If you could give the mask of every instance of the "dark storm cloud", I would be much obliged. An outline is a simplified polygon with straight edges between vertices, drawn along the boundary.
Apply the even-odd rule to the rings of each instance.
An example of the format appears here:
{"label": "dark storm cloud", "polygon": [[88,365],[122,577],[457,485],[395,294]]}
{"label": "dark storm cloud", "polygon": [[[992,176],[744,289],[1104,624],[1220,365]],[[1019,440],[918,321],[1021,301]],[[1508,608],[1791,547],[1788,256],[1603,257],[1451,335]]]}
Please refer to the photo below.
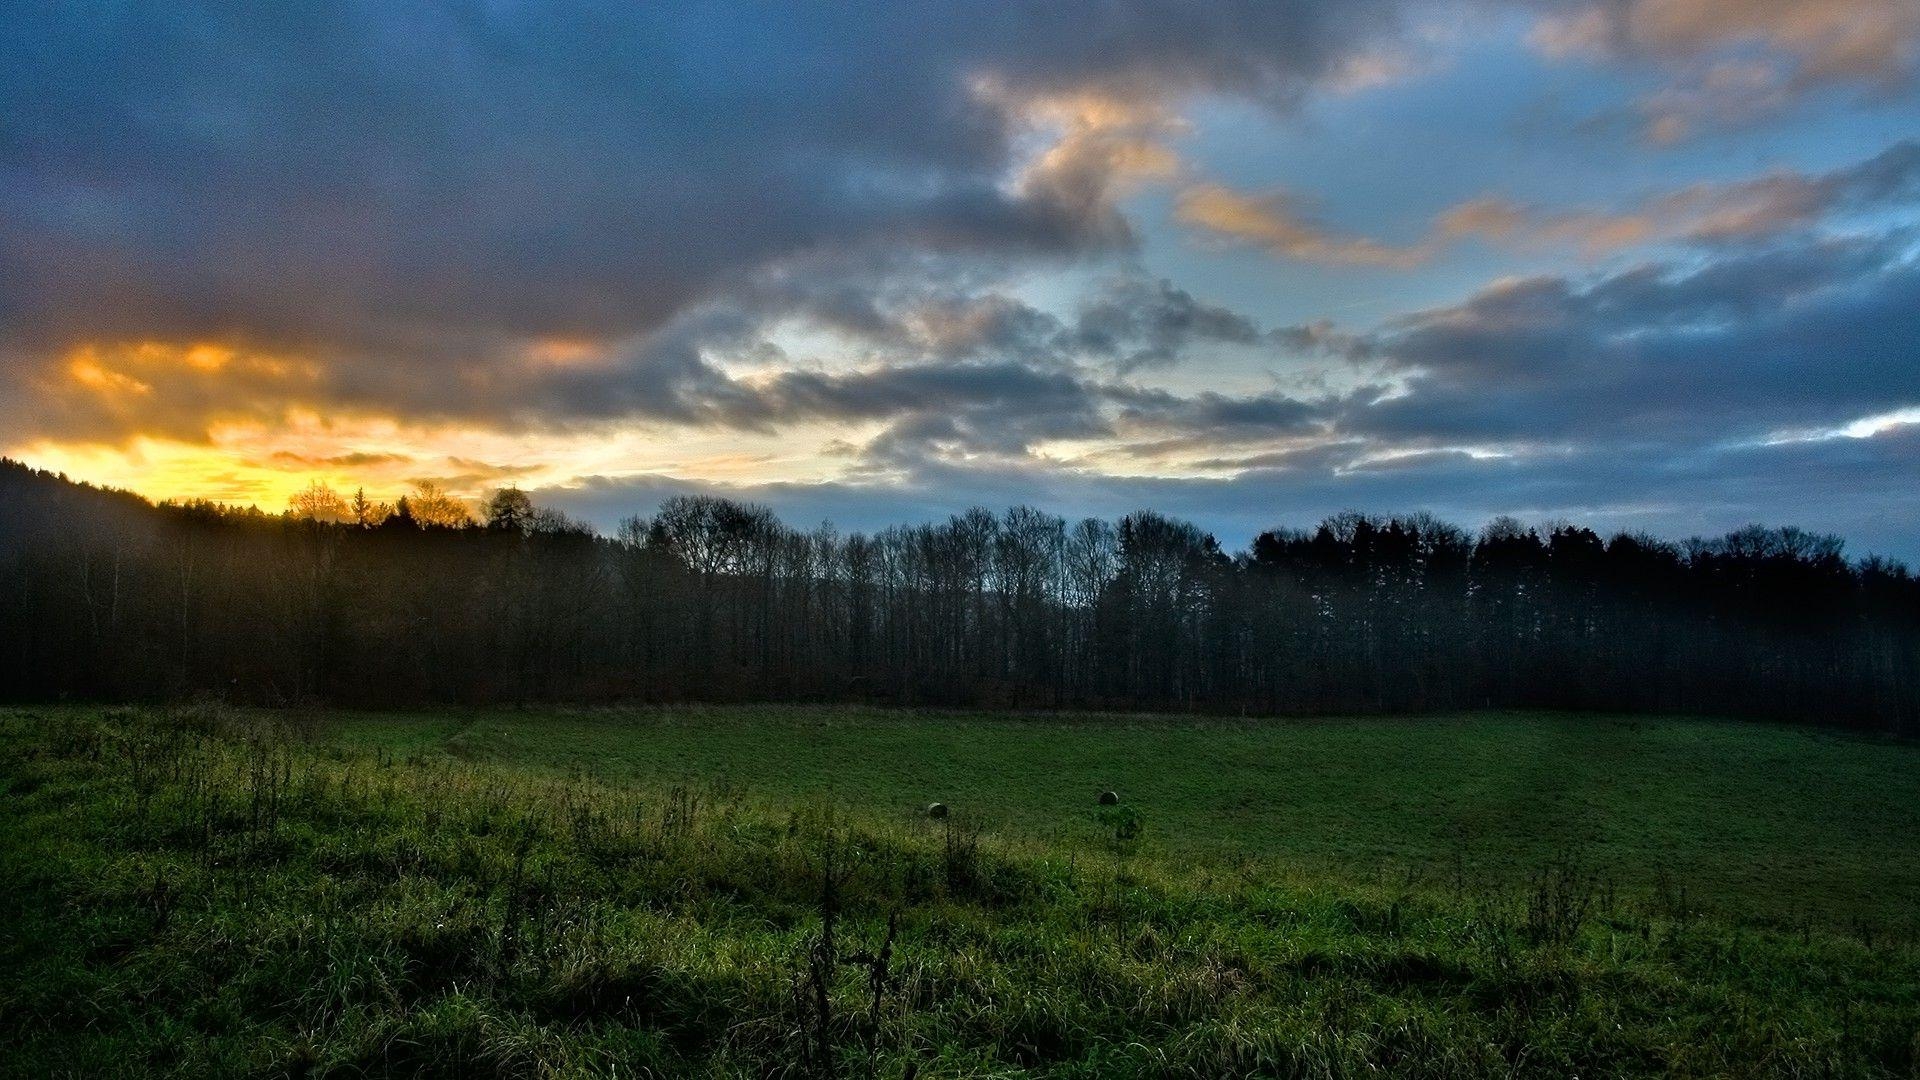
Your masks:
{"label": "dark storm cloud", "polygon": [[1259,340],[1259,332],[1249,318],[1223,307],[1205,303],[1164,279],[1149,281],[1132,279],[1118,284],[1081,309],[1074,343],[1087,350],[1110,358],[1121,371],[1174,364],[1190,344],[1202,340],[1249,346]]}
{"label": "dark storm cloud", "polygon": [[1023,120],[970,90],[986,76],[1026,94],[1091,89],[1120,97],[1208,89],[1283,102],[1391,22],[1387,2],[1125,3],[755,5],[604,4],[9,5],[0,50],[0,178],[6,186],[0,244],[9,332],[17,337],[246,334],[283,345],[394,354],[426,332],[627,335],[650,329],[754,267],[793,253],[873,239],[952,251],[1071,252],[1124,240],[1127,228],[1103,198],[1043,185],[1011,192],[1002,183]]}
{"label": "dark storm cloud", "polygon": [[1181,395],[1118,382],[1086,369],[1036,368],[1016,362],[915,365],[840,375],[788,372],[759,387],[747,409],[768,421],[833,420],[886,421],[886,430],[862,452],[869,468],[889,468],[958,452],[1021,456],[1048,441],[1143,435],[1219,441],[1270,438],[1310,430],[1326,412],[1328,403],[1303,401],[1277,394],[1238,397],[1209,392]]}
{"label": "dark storm cloud", "polygon": [[1261,331],[1246,315],[1205,301],[1163,279],[1124,273],[1101,282],[1067,320],[1037,309],[1015,298],[996,293],[896,296],[897,309],[859,330],[876,344],[894,352],[918,350],[929,357],[955,359],[987,356],[1041,363],[1060,360],[1096,363],[1123,374],[1143,368],[1169,366],[1187,358],[1195,348],[1213,345],[1249,347],[1261,343]]}
{"label": "dark storm cloud", "polygon": [[[469,334],[436,343],[440,349],[469,348],[432,378],[368,352],[344,360],[291,362],[239,348],[218,368],[185,364],[178,351],[133,345],[93,351],[120,393],[68,378],[66,355],[0,365],[0,389],[15,389],[11,416],[20,427],[78,437],[115,437],[131,430],[197,441],[210,417],[245,418],[273,425],[289,402],[324,402],[331,407],[397,414],[417,422],[481,422],[498,429],[551,431],[628,420],[772,434],[795,422],[878,422],[890,425],[884,446],[903,454],[914,437],[955,450],[1017,453],[1043,440],[1113,436],[1116,423],[1203,438],[1209,425],[1243,436],[1298,426],[1309,407],[1271,394],[1243,400],[1211,393],[1189,398],[1134,386],[1116,377],[1144,354],[1175,360],[1206,343],[1250,348],[1262,340],[1252,322],[1165,283],[1122,276],[1106,281],[1076,315],[1063,319],[984,285],[973,262],[915,258],[906,274],[898,258],[819,256],[776,272],[758,274],[724,297],[691,306],[651,331],[576,363],[532,364],[510,346]],[[795,320],[838,334],[854,354],[872,358],[854,369],[820,370],[814,357],[788,355],[768,337],[784,321]],[[724,369],[719,358],[755,365],[764,373],[747,379]]]}
{"label": "dark storm cloud", "polygon": [[[1073,317],[1063,319],[994,290],[974,292],[966,273],[922,262],[912,277],[842,265],[817,288],[798,284],[785,274],[678,317],[612,366],[542,378],[528,400],[545,416],[629,416],[772,432],[799,421],[877,421],[891,424],[883,445],[903,452],[911,441],[1012,454],[1044,440],[1112,436],[1116,425],[1187,432],[1271,433],[1299,428],[1316,408],[1277,394],[1239,398],[1213,393],[1183,396],[1136,386],[1115,377],[1140,365],[1144,356],[1168,364],[1207,344],[1253,347],[1264,340],[1252,321],[1158,280],[1122,276],[1106,281]],[[884,362],[852,371],[807,370],[764,341],[771,324],[797,315],[835,331]],[[715,352],[752,355],[774,371],[751,381],[728,376],[704,357]]]}
{"label": "dark storm cloud", "polygon": [[1408,372],[1410,392],[1355,411],[1344,419],[1346,429],[1390,436],[1420,435],[1461,440],[1567,441],[1665,439],[1687,442],[1764,434],[1788,426],[1835,425],[1920,402],[1920,272],[1910,235],[1888,237],[1808,239],[1681,264],[1649,264],[1581,283],[1560,276],[1523,279],[1492,286],[1459,305],[1413,315],[1366,342],[1365,355],[1383,357]]}

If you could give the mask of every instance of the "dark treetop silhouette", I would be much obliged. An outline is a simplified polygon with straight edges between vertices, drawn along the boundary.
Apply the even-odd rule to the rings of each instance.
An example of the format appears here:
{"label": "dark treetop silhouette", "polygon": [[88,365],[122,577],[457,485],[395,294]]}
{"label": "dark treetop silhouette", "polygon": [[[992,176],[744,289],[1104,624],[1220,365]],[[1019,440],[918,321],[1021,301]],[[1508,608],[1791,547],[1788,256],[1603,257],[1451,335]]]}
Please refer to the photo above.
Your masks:
{"label": "dark treetop silhouette", "polygon": [[420,703],[523,699],[784,699],[1183,709],[1270,713],[1520,707],[1687,711],[1763,715],[1912,734],[1920,730],[1920,584],[1904,566],[1874,558],[1850,564],[1835,537],[1759,527],[1681,544],[1564,526],[1541,531],[1498,520],[1476,537],[1425,515],[1385,519],[1342,513],[1310,532],[1268,531],[1237,556],[1191,525],[1150,512],[1073,523],[1024,506],[865,535],[794,531],[763,508],[706,497],[677,498],[605,538],[508,490],[488,501],[483,522],[436,494],[390,508],[310,490],[282,517],[200,503],[160,505],[4,462],[0,474],[0,698],[149,698],[214,691],[263,702]]}

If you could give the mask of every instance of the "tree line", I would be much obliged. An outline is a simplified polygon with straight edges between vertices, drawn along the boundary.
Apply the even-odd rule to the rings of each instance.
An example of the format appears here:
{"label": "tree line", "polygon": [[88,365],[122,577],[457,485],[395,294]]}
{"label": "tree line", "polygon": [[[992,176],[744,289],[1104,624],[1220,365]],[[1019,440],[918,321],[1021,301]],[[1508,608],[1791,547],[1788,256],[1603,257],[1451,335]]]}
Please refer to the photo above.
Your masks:
{"label": "tree line", "polygon": [[279,515],[203,502],[153,503],[0,461],[0,695],[12,700],[147,699],[213,692],[265,703],[320,701],[357,705],[536,700],[815,700],[1060,708],[1169,709],[1256,714],[1534,707],[1749,715],[1920,734],[1920,582],[1904,565],[1877,558],[1849,561],[1835,536],[1761,526],[1679,543],[1564,524],[1534,528],[1501,518],[1476,535],[1429,516],[1334,515],[1312,530],[1272,530],[1234,554],[1192,524],[1151,512],[1074,522],[1025,506],[863,534],[789,528],[763,507],[710,497],[677,497],[605,535],[504,488],[474,511],[430,485],[389,505],[312,486]]}

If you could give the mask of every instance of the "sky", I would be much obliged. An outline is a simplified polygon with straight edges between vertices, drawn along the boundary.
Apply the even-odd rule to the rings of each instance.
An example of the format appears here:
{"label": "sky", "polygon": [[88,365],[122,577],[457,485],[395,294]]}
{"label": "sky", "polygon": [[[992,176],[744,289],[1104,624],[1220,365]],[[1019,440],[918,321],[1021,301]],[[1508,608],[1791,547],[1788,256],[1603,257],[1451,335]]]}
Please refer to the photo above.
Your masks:
{"label": "sky", "polygon": [[1432,512],[1471,527],[1499,514],[1684,538],[1761,522],[1842,533],[1852,551],[1920,561],[1920,4],[1910,0],[1058,0],[993,3],[377,2],[278,4],[0,2],[0,454],[157,498],[202,497],[278,510],[311,481],[391,499],[423,480],[470,498],[507,484],[605,528],[674,494],[705,492],[767,503],[792,524],[863,529],[1027,502],[1073,518],[1151,508],[1192,519],[1236,549],[1265,527],[1306,526],[1335,511]]}

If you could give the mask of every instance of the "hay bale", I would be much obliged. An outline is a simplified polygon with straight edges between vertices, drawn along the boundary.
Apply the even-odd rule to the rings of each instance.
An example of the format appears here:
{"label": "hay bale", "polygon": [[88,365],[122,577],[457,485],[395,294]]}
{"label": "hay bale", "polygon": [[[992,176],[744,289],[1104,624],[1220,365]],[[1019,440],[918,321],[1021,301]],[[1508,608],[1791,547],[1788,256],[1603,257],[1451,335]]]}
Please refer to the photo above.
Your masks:
{"label": "hay bale", "polygon": [[1120,801],[1116,792],[1109,790],[1102,791],[1098,797],[1098,804],[1104,806],[1110,806],[1117,805]]}
{"label": "hay bale", "polygon": [[934,802],[927,805],[926,812],[928,817],[936,819],[943,819],[948,817],[949,811],[948,807],[944,804],[939,802]]}

